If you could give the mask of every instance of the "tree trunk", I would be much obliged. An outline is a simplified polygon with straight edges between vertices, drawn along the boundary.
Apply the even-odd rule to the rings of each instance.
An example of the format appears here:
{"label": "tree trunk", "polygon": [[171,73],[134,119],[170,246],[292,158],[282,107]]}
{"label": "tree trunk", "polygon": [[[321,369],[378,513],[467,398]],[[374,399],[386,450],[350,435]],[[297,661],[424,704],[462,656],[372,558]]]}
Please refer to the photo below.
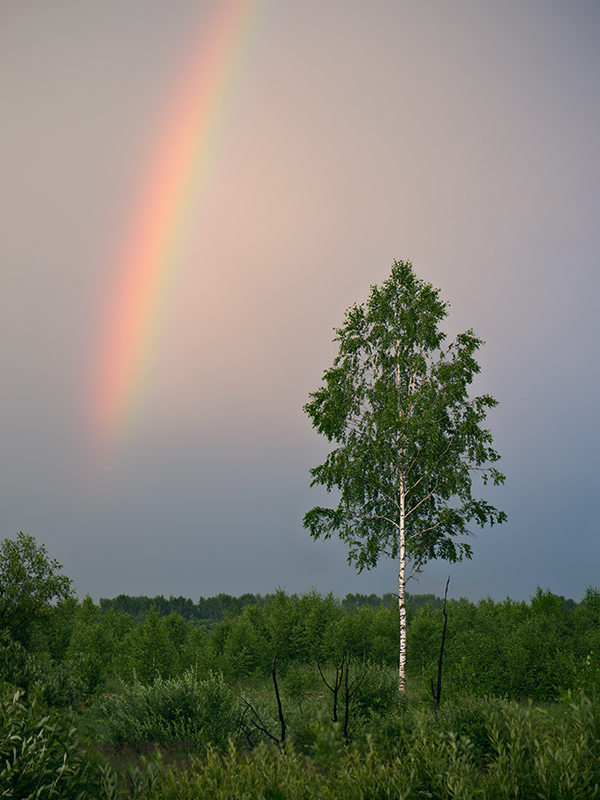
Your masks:
{"label": "tree trunk", "polygon": [[433,676],[431,679],[431,688],[434,705],[434,713],[436,717],[439,709],[441,695],[442,673],[443,656],[447,625],[448,616],[446,611],[447,595],[450,578],[449,576],[446,584],[443,609],[444,621],[438,665],[437,678],[437,687],[434,691]]}
{"label": "tree trunk", "polygon": [[276,675],[276,656],[275,656],[272,663],[272,678],[274,686],[278,708],[278,712],[279,716],[281,733],[279,741],[281,745],[285,741],[286,733],[286,725],[282,707]]}
{"label": "tree trunk", "polygon": [[406,690],[406,650],[407,630],[405,596],[405,580],[406,558],[405,527],[405,519],[406,515],[405,502],[405,488],[404,479],[401,477],[400,486],[400,523],[399,562],[399,578],[398,591],[400,631],[399,670],[399,692],[403,694]]}
{"label": "tree trunk", "polygon": [[[405,595],[406,543],[405,539],[406,513],[406,488],[405,479],[400,460],[399,476],[400,500],[399,537],[399,551],[398,555],[399,567],[398,599],[399,605],[400,644],[399,653],[399,691],[402,695],[406,690],[406,614]],[[398,410],[400,418],[402,416],[401,399],[401,368],[400,363],[401,341],[397,340],[396,347],[397,364],[396,369],[396,386],[398,394]],[[400,456],[402,460],[403,453],[400,448]]]}

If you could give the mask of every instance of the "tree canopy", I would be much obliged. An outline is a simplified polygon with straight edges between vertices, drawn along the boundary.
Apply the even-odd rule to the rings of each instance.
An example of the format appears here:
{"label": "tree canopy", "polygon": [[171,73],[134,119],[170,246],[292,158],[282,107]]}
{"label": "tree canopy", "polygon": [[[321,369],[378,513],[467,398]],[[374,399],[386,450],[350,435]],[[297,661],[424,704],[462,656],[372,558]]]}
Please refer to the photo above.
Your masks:
{"label": "tree canopy", "polygon": [[340,493],[336,508],[315,507],[304,516],[304,524],[315,539],[336,534],[348,544],[348,560],[360,569],[374,567],[383,554],[399,560],[400,646],[400,689],[404,689],[406,634],[405,584],[428,560],[440,558],[453,562],[473,554],[466,539],[471,521],[482,527],[505,521],[506,514],[472,493],[473,472],[498,485],[505,479],[494,465],[499,459],[490,431],[481,426],[488,411],[498,403],[488,394],[469,399],[468,389],[479,368],[474,356],[483,342],[469,329],[447,345],[440,324],[447,315],[447,304],[439,299],[439,290],[416,277],[411,262],[395,261],[389,278],[380,286],[372,286],[367,302],[347,309],[343,327],[335,329],[339,350],[332,367],[324,372],[323,385],[311,395],[305,409],[317,431],[336,445],[323,463],[311,469],[312,483]]}
{"label": "tree canopy", "polygon": [[6,630],[14,640],[24,644],[28,642],[33,624],[43,616],[45,611],[54,603],[64,600],[72,596],[71,579],[59,573],[63,566],[54,559],[49,559],[45,545],[37,543],[34,537],[19,532],[14,540],[7,538],[0,542],[0,628]]}

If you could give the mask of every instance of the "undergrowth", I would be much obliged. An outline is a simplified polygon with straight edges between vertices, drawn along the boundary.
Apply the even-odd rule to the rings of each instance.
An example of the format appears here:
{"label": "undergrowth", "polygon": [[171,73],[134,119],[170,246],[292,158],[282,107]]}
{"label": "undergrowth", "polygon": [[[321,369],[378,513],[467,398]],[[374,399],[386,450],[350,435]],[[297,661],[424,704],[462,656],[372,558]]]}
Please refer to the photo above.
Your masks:
{"label": "undergrowth", "polygon": [[[0,694],[0,797],[37,800],[197,800],[265,800],[376,800],[386,798],[450,800],[587,800],[600,797],[600,708],[585,696],[567,696],[557,705],[546,707],[467,697],[446,702],[436,717],[413,698],[389,708],[357,712],[350,742],[345,743],[341,723],[332,721],[327,696],[314,696],[294,711],[304,727],[290,719],[290,736],[277,745],[256,737],[251,748],[240,732],[239,719],[245,708],[241,698],[216,675],[199,682],[190,675],[168,681],[156,681],[153,687],[130,686],[122,695],[98,699],[95,709],[104,726],[102,756],[91,743],[83,740],[74,714],[49,710],[37,696],[4,685]],[[249,695],[266,726],[270,698],[262,691],[263,708]],[[126,744],[127,739],[137,740],[138,748]]]}

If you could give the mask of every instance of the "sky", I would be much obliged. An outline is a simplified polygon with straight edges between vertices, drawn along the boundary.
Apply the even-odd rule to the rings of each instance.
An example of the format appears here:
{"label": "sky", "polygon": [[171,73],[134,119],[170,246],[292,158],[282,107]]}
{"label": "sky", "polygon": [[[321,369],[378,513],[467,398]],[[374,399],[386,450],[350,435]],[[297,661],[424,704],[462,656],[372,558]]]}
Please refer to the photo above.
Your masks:
{"label": "sky", "polygon": [[314,542],[301,524],[306,510],[334,500],[310,485],[309,469],[322,461],[329,449],[301,409],[335,356],[334,332],[349,305],[366,301],[370,286],[387,279],[394,259],[410,260],[418,277],[433,284],[450,306],[445,328],[450,337],[470,327],[485,341],[473,393],[491,393],[500,403],[487,417],[507,484],[484,494],[509,520],[472,538],[473,559],[458,565],[432,561],[408,592],[442,594],[449,574],[451,597],[528,600],[539,587],[580,601],[587,587],[600,585],[599,265],[600,255],[600,6],[596,1],[352,0],[101,0],[1,0],[0,16],[0,538],[31,533],[63,565],[79,596],[113,597],[120,593],[191,597],[268,592],[383,593],[397,591],[397,566],[390,559],[361,574],[346,563],[346,547],[336,540]]}

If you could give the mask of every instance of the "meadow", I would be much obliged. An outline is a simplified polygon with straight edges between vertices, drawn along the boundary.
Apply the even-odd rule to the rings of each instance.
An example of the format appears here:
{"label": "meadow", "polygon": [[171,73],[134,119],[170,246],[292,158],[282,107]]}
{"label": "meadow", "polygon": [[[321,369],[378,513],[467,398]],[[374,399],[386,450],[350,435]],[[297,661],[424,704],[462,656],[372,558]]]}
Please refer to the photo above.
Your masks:
{"label": "meadow", "polygon": [[437,677],[443,621],[442,600],[431,595],[409,596],[409,687],[403,696],[398,693],[398,611],[393,596],[348,595],[344,600],[311,592],[297,597],[279,590],[271,595],[220,596],[206,599],[118,597],[95,604],[89,597],[80,602],[71,597],[47,609],[20,641],[5,628],[0,635],[1,704],[0,719],[0,796],[21,798],[249,798],[589,798],[600,795],[600,660],[600,592],[590,587],[579,604],[540,589],[528,602],[448,601],[440,709],[435,714],[432,693]]}

